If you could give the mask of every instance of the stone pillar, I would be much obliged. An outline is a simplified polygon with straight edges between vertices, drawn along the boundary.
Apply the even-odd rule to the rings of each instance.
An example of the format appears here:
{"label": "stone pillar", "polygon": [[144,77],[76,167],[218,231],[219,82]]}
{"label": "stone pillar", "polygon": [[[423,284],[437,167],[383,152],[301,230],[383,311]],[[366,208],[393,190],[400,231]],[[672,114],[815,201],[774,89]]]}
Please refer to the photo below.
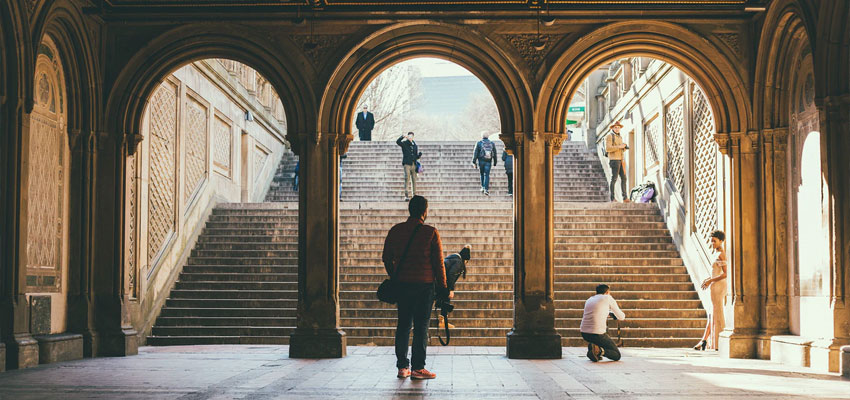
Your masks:
{"label": "stone pillar", "polygon": [[6,152],[2,169],[3,179],[6,185],[4,200],[12,200],[4,205],[0,212],[6,214],[2,226],[4,240],[0,244],[3,248],[2,261],[2,298],[0,298],[0,333],[5,344],[6,369],[26,368],[36,366],[39,362],[38,344],[30,332],[30,316],[26,293],[26,271],[27,257],[26,245],[28,208],[27,210],[28,171],[26,159],[28,153],[29,113],[25,111],[22,103],[18,105],[1,128],[7,129],[4,144],[0,150]]}
{"label": "stone pillar", "polygon": [[811,366],[837,373],[840,368],[841,346],[850,345],[850,301],[847,291],[850,286],[850,210],[847,205],[850,200],[850,126],[850,94],[839,97],[828,97],[817,105],[820,110],[820,127],[824,138],[821,142],[822,165],[828,189],[829,226],[831,299],[830,303],[834,320],[832,337],[813,342],[811,348]]}
{"label": "stone pillar", "polygon": [[761,229],[763,234],[761,247],[762,269],[760,273],[762,277],[760,293],[761,297],[761,328],[757,344],[757,357],[770,360],[770,350],[771,336],[787,334],[789,330],[788,277],[787,194],[787,160],[786,155],[788,128],[762,130],[763,143],[761,148],[762,154],[762,200]]}
{"label": "stone pillar", "polygon": [[299,157],[299,249],[298,272],[298,303],[296,328],[290,337],[290,358],[338,358],[346,356],[346,336],[339,326],[338,195],[338,170],[339,156],[345,152],[353,136],[324,135],[320,133],[315,136],[302,135],[293,145]]}
{"label": "stone pillar", "polygon": [[538,135],[534,133],[528,137],[521,133],[514,136],[515,174],[514,294],[514,322],[512,330],[507,334],[507,357],[514,359],[561,359],[561,337],[555,330],[554,284],[554,211],[553,158],[560,150],[564,136],[553,134]]}
{"label": "stone pillar", "polygon": [[756,344],[760,326],[760,246],[760,230],[759,156],[759,132],[751,132],[745,133],[736,132],[729,134],[716,134],[721,150],[731,160],[731,203],[732,221],[730,230],[727,234],[729,244],[729,258],[731,264],[727,272],[731,274],[729,293],[731,297],[731,310],[727,307],[725,330],[721,333],[719,346],[721,353],[731,358],[753,358],[757,355]]}
{"label": "stone pillar", "polygon": [[[87,282],[92,289],[87,299],[78,297],[75,307],[88,307],[87,319],[75,324],[81,324],[84,336],[84,352],[88,351],[91,356],[125,356],[138,354],[138,342],[137,333],[129,323],[124,296],[125,279],[123,250],[124,242],[123,238],[125,167],[129,144],[126,135],[111,135],[104,132],[88,134],[87,143],[91,172],[85,185],[92,185],[84,189],[94,194],[83,206],[91,214],[90,227],[87,236],[81,239],[92,255]],[[87,330],[92,325],[95,330]]]}

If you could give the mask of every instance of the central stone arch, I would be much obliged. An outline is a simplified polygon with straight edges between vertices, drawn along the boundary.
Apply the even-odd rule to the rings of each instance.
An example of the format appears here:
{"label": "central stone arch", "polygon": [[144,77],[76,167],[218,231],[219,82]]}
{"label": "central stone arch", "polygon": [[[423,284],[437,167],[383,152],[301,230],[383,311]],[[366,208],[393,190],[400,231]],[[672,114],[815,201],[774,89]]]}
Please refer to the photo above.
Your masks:
{"label": "central stone arch", "polygon": [[519,74],[517,65],[494,43],[482,34],[466,27],[431,21],[396,24],[382,29],[368,36],[355,46],[344,56],[331,76],[322,96],[319,108],[318,131],[351,137],[351,126],[357,101],[370,82],[386,69],[399,62],[416,57],[431,57],[444,59],[458,64],[468,69],[481,80],[494,97],[500,114],[502,139],[510,148],[515,132],[527,131],[531,126],[532,97],[528,82]]}

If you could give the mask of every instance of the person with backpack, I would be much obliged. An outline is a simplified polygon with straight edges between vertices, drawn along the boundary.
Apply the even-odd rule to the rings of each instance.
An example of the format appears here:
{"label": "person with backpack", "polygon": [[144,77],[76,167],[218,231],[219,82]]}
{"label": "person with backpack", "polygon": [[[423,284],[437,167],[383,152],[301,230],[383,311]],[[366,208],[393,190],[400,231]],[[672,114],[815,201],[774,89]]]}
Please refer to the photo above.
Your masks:
{"label": "person with backpack", "polygon": [[507,195],[512,197],[513,191],[513,155],[508,154],[506,150],[503,150],[502,155],[502,159],[507,177]]}
{"label": "person with backpack", "polygon": [[479,169],[481,186],[481,192],[488,196],[489,196],[490,172],[491,168],[496,166],[497,162],[495,143],[489,140],[489,135],[485,132],[482,136],[482,140],[477,143],[474,152],[472,163]]}
{"label": "person with backpack", "polygon": [[[440,235],[435,227],[424,224],[428,214],[428,200],[421,196],[415,196],[408,202],[409,217],[406,221],[395,225],[389,230],[383,247],[382,258],[387,274],[392,277],[396,271],[399,284],[398,291],[401,295],[397,302],[398,318],[395,339],[395,351],[397,359],[398,378],[433,379],[437,375],[425,369],[426,350],[428,343],[428,327],[435,298],[435,293],[442,298],[453,298],[453,293],[447,290],[446,270],[443,261],[442,244]],[[408,359],[408,342],[412,324],[413,325],[412,360]]]}
{"label": "person with backpack", "polygon": [[[447,288],[453,295],[457,281],[461,276],[465,279],[467,270],[466,269],[466,264],[471,258],[471,245],[467,244],[458,253],[454,253],[448,256],[444,259],[447,281]],[[439,328],[442,329],[445,327],[445,320],[441,314],[439,321]],[[454,328],[454,325],[448,324],[448,328]]]}

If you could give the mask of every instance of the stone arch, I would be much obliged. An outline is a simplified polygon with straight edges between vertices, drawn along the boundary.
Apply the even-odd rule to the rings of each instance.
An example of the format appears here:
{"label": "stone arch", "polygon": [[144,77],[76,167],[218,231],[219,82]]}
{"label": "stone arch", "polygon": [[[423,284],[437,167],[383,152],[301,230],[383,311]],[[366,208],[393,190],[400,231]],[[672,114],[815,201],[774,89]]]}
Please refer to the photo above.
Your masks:
{"label": "stone arch", "polygon": [[714,114],[717,131],[725,133],[747,131],[751,122],[751,114],[743,71],[728,53],[715,46],[704,36],[677,24],[657,21],[647,21],[614,23],[585,34],[552,62],[552,67],[544,80],[537,102],[536,119],[542,125],[534,128],[542,131],[562,134],[565,130],[567,104],[585,77],[596,67],[606,61],[633,56],[653,57],[668,62],[690,75],[700,85],[709,101]]}
{"label": "stone arch", "polygon": [[809,12],[804,5],[796,1],[789,0],[772,6],[769,11],[762,32],[756,64],[754,106],[756,114],[762,126],[768,128],[788,126],[790,122],[793,86],[799,65],[793,65],[794,61],[802,62],[803,53],[811,53],[815,48],[812,32],[815,32]]}
{"label": "stone arch", "polygon": [[36,53],[43,37],[50,36],[55,43],[62,59],[67,88],[68,101],[68,119],[69,133],[73,135],[96,130],[101,108],[101,83],[98,59],[91,45],[92,41],[84,24],[84,17],[78,8],[66,0],[51,3],[46,7],[41,7],[37,16],[33,36],[38,39],[34,43]]}
{"label": "stone arch", "polygon": [[477,32],[464,27],[429,21],[404,23],[384,28],[368,36],[350,50],[331,75],[322,97],[319,112],[319,131],[351,137],[351,122],[354,117],[356,102],[371,81],[387,68],[401,61],[422,56],[439,58],[456,63],[468,69],[481,80],[491,93],[496,101],[501,120],[502,138],[510,148],[515,132],[527,132],[531,127],[531,96],[529,86],[509,57],[495,44]]}
{"label": "stone arch", "polygon": [[106,112],[109,130],[130,137],[130,151],[133,152],[140,137],[142,116],[148,99],[162,80],[171,72],[190,62],[208,58],[221,58],[234,60],[249,66],[262,74],[277,92],[284,107],[288,130],[287,138],[293,140],[299,132],[311,131],[315,126],[315,102],[312,89],[308,83],[313,81],[313,76],[298,67],[299,63],[296,55],[301,53],[289,42],[272,43],[266,39],[252,35],[249,28],[233,24],[204,23],[183,26],[163,33],[133,55],[111,89]]}
{"label": "stone arch", "polygon": [[816,96],[820,98],[850,94],[850,53],[847,49],[850,45],[850,3],[843,1],[833,1],[823,5],[817,18],[818,34],[817,42],[819,46],[814,49],[814,61],[815,75],[821,78],[816,83]]}

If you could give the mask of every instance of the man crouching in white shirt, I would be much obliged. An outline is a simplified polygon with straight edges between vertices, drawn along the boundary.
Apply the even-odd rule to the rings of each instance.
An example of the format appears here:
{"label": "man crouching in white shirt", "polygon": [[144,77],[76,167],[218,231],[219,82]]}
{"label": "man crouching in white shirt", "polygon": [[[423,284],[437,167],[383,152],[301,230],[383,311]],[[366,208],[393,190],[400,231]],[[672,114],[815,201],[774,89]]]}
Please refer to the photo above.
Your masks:
{"label": "man crouching in white shirt", "polygon": [[621,311],[613,297],[610,294],[610,289],[608,285],[604,284],[599,284],[596,288],[596,294],[588,299],[585,304],[580,330],[583,339],[589,343],[587,355],[589,359],[595,362],[599,361],[603,356],[613,361],[618,361],[621,357],[620,351],[614,342],[607,333],[607,318],[610,312],[619,320],[625,320],[625,314]]}

